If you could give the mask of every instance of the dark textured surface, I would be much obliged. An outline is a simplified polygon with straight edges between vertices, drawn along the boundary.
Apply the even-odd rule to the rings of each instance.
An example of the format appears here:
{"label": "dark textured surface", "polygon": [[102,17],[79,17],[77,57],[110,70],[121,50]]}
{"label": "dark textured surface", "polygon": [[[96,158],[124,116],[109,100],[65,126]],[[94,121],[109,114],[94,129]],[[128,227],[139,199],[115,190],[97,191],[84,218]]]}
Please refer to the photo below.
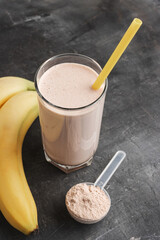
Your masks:
{"label": "dark textured surface", "polygon": [[[116,0],[83,0],[79,1],[51,0],[22,0],[0,0],[0,76],[13,75],[27,78],[33,80],[35,72],[42,62],[53,55],[65,52],[76,52],[87,55],[95,59],[103,66],[134,17],[140,17],[144,23],[140,30],[115,68],[109,76],[109,85],[104,112],[99,146],[91,166],[67,175],[45,161],[42,148],[39,124],[38,119],[31,127],[25,139],[23,149],[23,158],[26,175],[37,205],[39,220],[39,231],[29,236],[25,236],[12,228],[0,213],[0,240],[49,240],[53,239],[58,240],[64,239],[71,240],[95,240],[156,240],[160,239],[160,153],[160,81],[159,77],[160,73],[159,63],[160,59],[160,47],[159,43],[160,37],[160,6],[158,0]],[[93,182],[100,173],[112,156],[119,148],[127,152],[127,158],[108,184],[107,188],[112,200],[112,207],[107,217],[96,225],[83,225],[72,220],[66,210],[64,202],[65,193],[74,184],[85,181]]]}

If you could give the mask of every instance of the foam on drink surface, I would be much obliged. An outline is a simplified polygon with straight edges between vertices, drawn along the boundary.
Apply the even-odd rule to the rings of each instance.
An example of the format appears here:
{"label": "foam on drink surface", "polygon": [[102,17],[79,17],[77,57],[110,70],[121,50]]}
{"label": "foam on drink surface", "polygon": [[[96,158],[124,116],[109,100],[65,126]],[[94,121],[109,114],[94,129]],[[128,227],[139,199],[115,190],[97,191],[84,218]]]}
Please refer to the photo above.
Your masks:
{"label": "foam on drink surface", "polygon": [[62,63],[52,67],[45,72],[42,76],[39,83],[39,89],[43,97],[45,98],[54,105],[66,108],[77,108],[85,106],[95,101],[102,93],[104,88],[104,84],[99,90],[93,90],[91,87],[93,83],[94,83],[98,76],[97,72],[91,68],[87,66],[81,64],[73,63]]}

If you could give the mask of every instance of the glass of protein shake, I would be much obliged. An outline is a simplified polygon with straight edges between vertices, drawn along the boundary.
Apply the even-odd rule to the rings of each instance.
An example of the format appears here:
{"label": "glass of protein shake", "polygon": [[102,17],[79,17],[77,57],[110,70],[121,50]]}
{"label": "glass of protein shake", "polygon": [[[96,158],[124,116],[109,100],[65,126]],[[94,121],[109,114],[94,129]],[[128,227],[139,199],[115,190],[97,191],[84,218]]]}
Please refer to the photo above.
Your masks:
{"label": "glass of protein shake", "polygon": [[37,72],[35,80],[35,84],[38,95],[39,109],[39,114],[43,146],[46,160],[67,173],[91,164],[93,157],[98,145],[105,97],[108,84],[108,80],[97,90],[92,89],[92,84],[94,83],[102,69],[98,63],[89,57],[83,55],[70,53],[66,53],[52,57],[41,65]]}

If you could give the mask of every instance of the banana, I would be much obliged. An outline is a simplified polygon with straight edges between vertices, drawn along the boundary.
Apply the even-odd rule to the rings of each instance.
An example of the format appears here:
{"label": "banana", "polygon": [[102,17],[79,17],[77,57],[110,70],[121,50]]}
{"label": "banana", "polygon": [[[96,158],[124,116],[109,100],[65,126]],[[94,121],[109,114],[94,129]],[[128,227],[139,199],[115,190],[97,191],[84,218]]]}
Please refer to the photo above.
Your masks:
{"label": "banana", "polygon": [[35,90],[34,85],[34,83],[30,81],[23,78],[16,77],[10,76],[6,76],[8,77],[1,77],[0,80],[0,107],[11,97],[19,92],[29,90]]}
{"label": "banana", "polygon": [[37,211],[35,203],[27,182],[24,172],[22,160],[22,145],[24,137],[28,129],[32,123],[38,115],[38,108],[37,97],[36,92],[32,91],[26,91],[19,93],[12,97],[4,104],[0,110],[0,208],[4,216],[7,220],[12,226],[25,234],[28,234],[35,230],[38,226],[37,215]]}

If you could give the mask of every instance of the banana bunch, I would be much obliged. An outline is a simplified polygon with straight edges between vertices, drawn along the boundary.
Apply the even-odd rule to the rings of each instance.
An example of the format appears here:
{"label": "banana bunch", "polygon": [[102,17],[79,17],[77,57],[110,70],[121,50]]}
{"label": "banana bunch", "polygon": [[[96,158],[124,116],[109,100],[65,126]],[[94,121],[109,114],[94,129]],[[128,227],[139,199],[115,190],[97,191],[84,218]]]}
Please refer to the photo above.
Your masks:
{"label": "banana bunch", "polygon": [[4,77],[0,79],[0,209],[4,216],[7,220],[12,226],[25,234],[28,234],[38,228],[37,215],[37,209],[31,192],[28,185],[25,175],[23,167],[22,158],[22,148],[23,140],[29,127],[38,115],[38,107],[37,98],[33,82],[27,80],[22,78],[12,77]]}

